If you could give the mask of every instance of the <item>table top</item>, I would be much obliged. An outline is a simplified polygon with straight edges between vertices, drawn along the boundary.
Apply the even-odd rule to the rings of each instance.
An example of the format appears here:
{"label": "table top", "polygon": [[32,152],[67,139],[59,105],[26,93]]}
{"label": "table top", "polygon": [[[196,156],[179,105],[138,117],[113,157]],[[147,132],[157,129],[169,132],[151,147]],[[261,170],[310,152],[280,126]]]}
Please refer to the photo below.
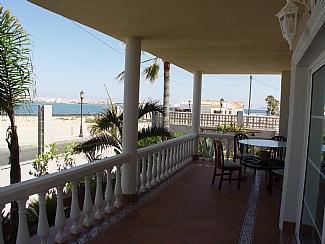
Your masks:
{"label": "table top", "polygon": [[239,143],[247,145],[263,147],[274,148],[285,148],[286,146],[286,142],[277,141],[273,140],[263,139],[246,139],[242,140],[239,140]]}

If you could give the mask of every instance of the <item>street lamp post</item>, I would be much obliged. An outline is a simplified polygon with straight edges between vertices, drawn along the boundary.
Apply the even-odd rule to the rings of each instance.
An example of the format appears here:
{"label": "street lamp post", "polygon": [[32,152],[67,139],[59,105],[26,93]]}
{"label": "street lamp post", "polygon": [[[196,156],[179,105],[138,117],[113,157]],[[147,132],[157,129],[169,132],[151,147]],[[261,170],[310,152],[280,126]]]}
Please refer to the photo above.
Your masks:
{"label": "street lamp post", "polygon": [[191,112],[191,100],[188,100],[189,112]]}
{"label": "street lamp post", "polygon": [[84,96],[85,95],[83,91],[81,91],[80,94],[80,99],[81,103],[79,104],[81,104],[80,111],[81,118],[80,125],[80,132],[79,137],[83,137],[83,133],[82,120],[83,111],[82,110],[83,106],[83,102]]}
{"label": "street lamp post", "polygon": [[224,104],[224,100],[222,97],[220,100],[220,113],[221,115],[223,104]]}

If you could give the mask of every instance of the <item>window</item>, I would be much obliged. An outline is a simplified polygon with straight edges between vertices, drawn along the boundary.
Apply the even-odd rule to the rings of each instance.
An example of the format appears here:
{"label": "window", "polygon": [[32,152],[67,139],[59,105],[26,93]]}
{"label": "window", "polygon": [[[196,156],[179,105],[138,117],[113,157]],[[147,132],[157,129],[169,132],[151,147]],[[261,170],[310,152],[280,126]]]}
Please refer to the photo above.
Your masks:
{"label": "window", "polygon": [[321,243],[322,237],[324,215],[325,195],[325,65],[312,74],[312,88],[310,122],[308,147],[306,167],[304,193],[300,227],[300,238],[302,243]]}

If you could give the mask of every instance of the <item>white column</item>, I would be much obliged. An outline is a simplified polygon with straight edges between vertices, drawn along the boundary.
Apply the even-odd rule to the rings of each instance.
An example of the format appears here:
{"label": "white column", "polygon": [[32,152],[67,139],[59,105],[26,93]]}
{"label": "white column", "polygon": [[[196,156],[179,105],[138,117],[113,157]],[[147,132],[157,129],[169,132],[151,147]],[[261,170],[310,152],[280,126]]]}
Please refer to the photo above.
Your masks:
{"label": "white column", "polygon": [[123,194],[136,194],[136,184],[137,162],[137,144],[138,122],[138,114],[139,92],[140,68],[141,46],[141,39],[133,37],[127,39],[126,44],[125,71],[124,94],[123,119],[123,128],[122,149],[123,153],[131,154],[131,158],[130,162],[123,164],[122,171],[122,176],[121,181]]}
{"label": "white column", "polygon": [[279,227],[282,231],[284,222],[290,222],[295,223],[299,212],[298,208],[298,203],[301,198],[302,191],[299,190],[303,188],[303,181],[301,180],[303,176],[306,162],[306,151],[308,134],[306,130],[306,119],[308,116],[308,106],[309,102],[306,95],[308,80],[308,70],[304,68],[298,68],[297,66],[296,70],[292,70],[292,79],[290,93],[290,105],[288,125],[288,140],[286,154],[284,174],[283,187],[281,203]]}
{"label": "white column", "polygon": [[[202,78],[202,72],[197,71],[197,72],[194,73],[193,94],[192,116],[192,133],[199,133],[200,127],[200,118],[201,102],[201,98]],[[198,155],[198,141],[196,138],[193,153],[193,155]]]}
{"label": "white column", "polygon": [[281,90],[280,109],[280,113],[279,130],[279,134],[285,137],[287,137],[288,124],[289,110],[290,87],[291,73],[290,71],[289,71],[284,71],[282,72],[281,81]]}

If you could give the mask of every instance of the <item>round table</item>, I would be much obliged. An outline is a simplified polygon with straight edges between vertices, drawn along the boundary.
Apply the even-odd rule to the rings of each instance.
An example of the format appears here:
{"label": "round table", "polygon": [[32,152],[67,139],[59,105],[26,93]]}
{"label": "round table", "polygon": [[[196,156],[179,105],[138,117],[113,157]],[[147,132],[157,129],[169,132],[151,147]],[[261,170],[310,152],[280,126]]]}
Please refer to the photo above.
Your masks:
{"label": "round table", "polygon": [[[248,168],[252,168],[258,170],[265,170],[267,171],[272,170],[283,169],[284,165],[278,162],[274,162],[268,158],[268,161],[267,159],[261,160],[261,159],[266,157],[253,157],[255,158],[250,158],[246,160],[243,160],[242,164]],[[239,143],[242,144],[246,145],[255,146],[266,148],[286,148],[286,142],[272,140],[264,139],[245,139],[243,140],[239,140]]]}
{"label": "round table", "polygon": [[285,148],[286,146],[286,142],[272,140],[264,139],[246,139],[242,140],[239,140],[239,143],[242,144],[248,145],[261,147],[274,148]]}

